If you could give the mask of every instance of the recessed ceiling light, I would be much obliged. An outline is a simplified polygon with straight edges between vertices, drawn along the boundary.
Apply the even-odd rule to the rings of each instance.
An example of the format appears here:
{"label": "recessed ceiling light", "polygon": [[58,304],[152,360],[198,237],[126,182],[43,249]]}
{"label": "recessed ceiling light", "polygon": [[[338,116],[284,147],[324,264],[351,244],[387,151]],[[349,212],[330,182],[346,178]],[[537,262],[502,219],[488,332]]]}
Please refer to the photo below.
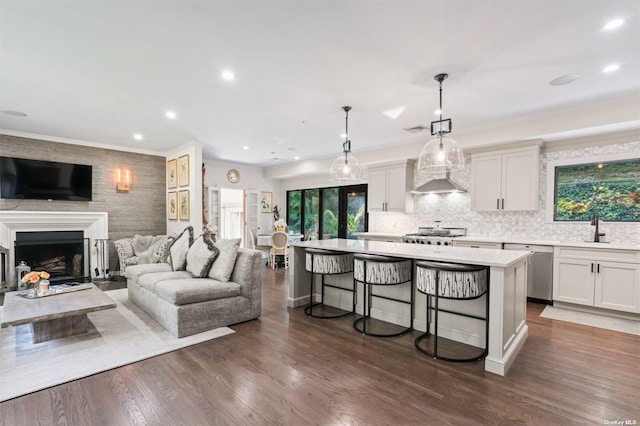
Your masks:
{"label": "recessed ceiling light", "polygon": [[4,111],[0,111],[4,114],[13,116],[18,117],[26,117],[27,115],[28,114],[19,111],[9,110],[2,110]]}
{"label": "recessed ceiling light", "polygon": [[229,71],[230,70],[226,70],[221,73],[221,78],[226,81],[233,81],[235,77],[233,72]]}
{"label": "recessed ceiling light", "polygon": [[575,74],[566,74],[568,75],[563,75],[554,79],[549,82],[550,85],[555,86],[559,86],[569,84],[575,81],[579,78],[579,76]]}
{"label": "recessed ceiling light", "polygon": [[142,140],[143,140],[143,135],[139,133],[135,133],[133,136],[134,139],[139,141]]}
{"label": "recessed ceiling light", "polygon": [[623,25],[625,23],[625,19],[621,18],[620,18],[609,21],[603,28],[603,30],[607,30],[608,31],[616,29]]}
{"label": "recessed ceiling light", "polygon": [[170,111],[170,110],[165,112],[165,116],[169,119],[175,119],[177,115],[176,114],[174,111]]}
{"label": "recessed ceiling light", "polygon": [[300,157],[299,156],[295,156],[294,159],[294,160],[298,161],[296,160],[300,160]]}
{"label": "recessed ceiling light", "polygon": [[242,149],[245,150],[249,150],[249,146],[243,146]]}
{"label": "recessed ceiling light", "polygon": [[618,64],[611,64],[603,68],[602,72],[607,73],[609,73],[617,71],[620,67]]}
{"label": "recessed ceiling light", "polygon": [[438,109],[437,108],[434,112],[435,115],[440,115],[442,112],[442,110]]}

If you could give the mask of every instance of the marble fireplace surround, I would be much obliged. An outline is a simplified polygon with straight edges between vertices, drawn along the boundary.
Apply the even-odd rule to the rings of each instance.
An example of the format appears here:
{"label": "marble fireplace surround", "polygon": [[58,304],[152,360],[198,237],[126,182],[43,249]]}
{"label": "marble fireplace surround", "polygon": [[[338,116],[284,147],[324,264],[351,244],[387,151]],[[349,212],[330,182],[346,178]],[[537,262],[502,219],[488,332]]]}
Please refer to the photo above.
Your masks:
{"label": "marble fireplace surround", "polygon": [[[84,238],[89,238],[90,247],[93,247],[93,242],[97,239],[108,239],[108,212],[45,211],[10,211],[2,210],[0,214],[0,245],[9,249],[9,265],[13,265],[9,269],[9,282],[15,282],[15,272],[14,245],[16,237],[16,232],[53,231],[83,231]],[[96,253],[90,249],[91,254],[90,265],[97,265]],[[92,277],[95,278],[94,271],[91,271]]]}

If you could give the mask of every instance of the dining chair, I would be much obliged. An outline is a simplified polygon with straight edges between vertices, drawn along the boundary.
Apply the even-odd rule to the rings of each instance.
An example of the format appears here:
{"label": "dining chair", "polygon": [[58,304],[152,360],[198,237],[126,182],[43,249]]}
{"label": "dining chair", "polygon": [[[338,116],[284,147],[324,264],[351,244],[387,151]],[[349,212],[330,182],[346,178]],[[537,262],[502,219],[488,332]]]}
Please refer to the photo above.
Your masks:
{"label": "dining chair", "polygon": [[281,255],[284,257],[284,261],[285,269],[288,269],[289,265],[289,253],[288,238],[288,234],[284,232],[274,232],[271,237],[272,245],[269,254],[269,263],[273,270],[276,266],[276,256]]}

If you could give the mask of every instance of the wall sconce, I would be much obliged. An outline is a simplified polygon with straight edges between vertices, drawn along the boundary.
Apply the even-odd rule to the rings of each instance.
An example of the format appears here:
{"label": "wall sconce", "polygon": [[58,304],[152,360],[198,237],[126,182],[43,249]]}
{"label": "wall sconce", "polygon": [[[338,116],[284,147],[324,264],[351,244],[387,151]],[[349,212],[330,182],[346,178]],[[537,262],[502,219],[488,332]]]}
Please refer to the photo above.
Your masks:
{"label": "wall sconce", "polygon": [[117,168],[116,171],[116,189],[118,193],[129,193],[130,177],[130,173],[129,169],[121,169]]}

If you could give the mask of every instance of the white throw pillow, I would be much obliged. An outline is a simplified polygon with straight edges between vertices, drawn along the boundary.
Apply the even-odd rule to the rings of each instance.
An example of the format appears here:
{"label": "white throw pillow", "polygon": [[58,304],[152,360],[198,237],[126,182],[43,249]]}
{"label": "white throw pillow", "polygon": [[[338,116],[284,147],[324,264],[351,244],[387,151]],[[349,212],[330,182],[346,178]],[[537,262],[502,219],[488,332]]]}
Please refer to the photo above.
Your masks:
{"label": "white throw pillow", "polygon": [[189,248],[193,242],[193,226],[189,226],[184,229],[182,233],[174,240],[169,249],[170,257],[170,263],[173,271],[181,270],[185,270]]}
{"label": "white throw pillow", "polygon": [[214,262],[209,272],[209,277],[222,282],[228,282],[233,271],[241,239],[237,239],[221,239],[215,242],[215,246],[219,249],[220,253]]}
{"label": "white throw pillow", "polygon": [[208,275],[212,265],[220,253],[214,242],[210,230],[205,230],[202,235],[198,237],[190,247],[186,258],[187,262],[186,266],[186,270],[190,272],[195,276],[201,278],[206,278]]}

